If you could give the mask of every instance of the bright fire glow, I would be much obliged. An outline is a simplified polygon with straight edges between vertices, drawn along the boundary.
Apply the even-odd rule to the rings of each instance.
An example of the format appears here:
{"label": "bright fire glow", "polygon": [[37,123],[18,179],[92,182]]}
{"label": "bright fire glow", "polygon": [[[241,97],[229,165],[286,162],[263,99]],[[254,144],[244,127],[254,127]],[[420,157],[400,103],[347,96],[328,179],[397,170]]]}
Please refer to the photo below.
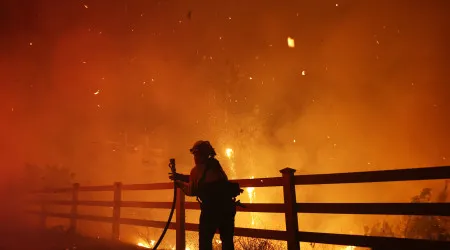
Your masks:
{"label": "bright fire glow", "polygon": [[226,156],[231,159],[231,158],[233,155],[234,154],[233,149],[229,148],[228,147],[225,151]]}
{"label": "bright fire glow", "polygon": [[137,242],[137,246],[144,247],[145,248],[149,248],[151,247],[147,244],[139,242],[138,244]]}
{"label": "bright fire glow", "polygon": [[253,199],[253,197],[254,187],[251,187],[247,188],[248,195],[250,199],[251,204]]}
{"label": "bright fire glow", "polygon": [[294,48],[295,46],[295,40],[293,38],[289,37],[287,39],[288,46],[291,48]]}
{"label": "bright fire glow", "polygon": [[153,247],[155,245],[155,241],[153,240],[152,240],[149,242],[150,244],[143,242],[141,242],[137,243],[137,247],[138,246],[149,249]]}
{"label": "bright fire glow", "polygon": [[[247,190],[248,195],[249,197],[250,203],[253,203],[254,197],[255,196],[254,189],[256,188],[252,187],[248,187]],[[251,179],[254,179],[254,176],[251,176]]]}
{"label": "bright fire glow", "polygon": [[[247,191],[250,203],[253,203],[255,196],[255,189],[254,187],[251,187],[247,188]],[[252,213],[250,213],[251,217],[251,223],[253,227],[255,224],[255,215]],[[254,176],[251,176],[251,179],[254,179]]]}
{"label": "bright fire glow", "polygon": [[353,250],[357,247],[354,246],[347,246],[342,250]]}
{"label": "bright fire glow", "polygon": [[232,179],[236,178],[235,163],[234,157],[234,153],[233,149],[229,148],[226,148],[225,151],[226,156],[231,160],[230,171],[231,169],[231,177]]}

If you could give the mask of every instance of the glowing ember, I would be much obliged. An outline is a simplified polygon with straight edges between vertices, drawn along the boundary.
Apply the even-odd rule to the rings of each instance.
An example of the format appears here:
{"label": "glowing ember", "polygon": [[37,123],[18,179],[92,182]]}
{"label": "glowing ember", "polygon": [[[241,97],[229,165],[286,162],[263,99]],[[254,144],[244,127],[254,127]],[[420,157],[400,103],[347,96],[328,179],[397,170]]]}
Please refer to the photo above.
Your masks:
{"label": "glowing ember", "polygon": [[94,94],[94,95],[98,95],[100,92],[100,90],[97,90]]}
{"label": "glowing ember", "polygon": [[288,46],[291,48],[294,48],[295,46],[295,42],[293,38],[289,37],[287,39]]}

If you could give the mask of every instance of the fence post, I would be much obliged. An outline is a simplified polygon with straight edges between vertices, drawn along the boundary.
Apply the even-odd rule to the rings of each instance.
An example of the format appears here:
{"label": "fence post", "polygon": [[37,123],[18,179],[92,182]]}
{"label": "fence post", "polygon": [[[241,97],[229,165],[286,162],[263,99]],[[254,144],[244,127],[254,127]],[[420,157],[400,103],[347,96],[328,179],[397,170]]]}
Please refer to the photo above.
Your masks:
{"label": "fence post", "polygon": [[296,170],[291,168],[286,168],[279,171],[282,173],[283,186],[283,190],[285,209],[285,218],[287,238],[287,245],[289,250],[300,250],[300,245],[298,237],[298,220],[296,204],[297,204],[296,199],[295,183],[294,174]]}
{"label": "fence post", "polygon": [[176,250],[184,250],[186,249],[185,236],[185,195],[183,191],[179,188],[177,190],[177,194],[178,198],[176,204]]}
{"label": "fence post", "polygon": [[75,183],[73,184],[72,195],[72,202],[71,211],[70,228],[71,232],[75,233],[76,232],[77,224],[77,219],[78,203],[79,187],[80,187],[79,183]]}
{"label": "fence post", "polygon": [[121,208],[122,192],[122,183],[120,182],[115,182],[114,185],[114,191],[113,212],[112,233],[112,239],[115,240],[119,240],[120,238],[120,212]]}

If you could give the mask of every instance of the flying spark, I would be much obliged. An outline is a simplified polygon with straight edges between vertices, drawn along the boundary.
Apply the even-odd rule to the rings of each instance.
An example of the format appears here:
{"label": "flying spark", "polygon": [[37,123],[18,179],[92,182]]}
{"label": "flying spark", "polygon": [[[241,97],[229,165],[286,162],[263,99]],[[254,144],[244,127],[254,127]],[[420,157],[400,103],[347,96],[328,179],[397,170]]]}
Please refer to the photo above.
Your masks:
{"label": "flying spark", "polygon": [[295,46],[295,40],[293,38],[289,37],[287,39],[288,46],[291,48],[294,48]]}
{"label": "flying spark", "polygon": [[84,6],[87,10],[89,8],[88,5],[84,4]]}
{"label": "flying spark", "polygon": [[302,74],[301,72],[302,76],[306,76],[306,71],[304,70],[302,70]]}
{"label": "flying spark", "polygon": [[100,90],[97,90],[94,94],[94,95],[98,95],[100,92]]}

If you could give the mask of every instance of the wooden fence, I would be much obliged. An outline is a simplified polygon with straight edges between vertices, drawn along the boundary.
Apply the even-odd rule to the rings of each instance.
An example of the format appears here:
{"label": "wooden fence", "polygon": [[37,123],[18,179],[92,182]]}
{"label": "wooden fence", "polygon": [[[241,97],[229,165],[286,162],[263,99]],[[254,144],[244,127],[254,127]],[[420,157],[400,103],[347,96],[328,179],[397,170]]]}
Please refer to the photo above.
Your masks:
{"label": "wooden fence", "polygon": [[[450,216],[450,203],[297,203],[295,187],[299,185],[310,185],[356,183],[367,183],[401,181],[450,179],[450,166],[425,168],[329,174],[299,175],[294,175],[295,170],[288,168],[281,170],[282,177],[237,180],[242,187],[283,187],[284,203],[261,203],[245,204],[245,209],[237,208],[242,212],[283,213],[285,217],[286,231],[243,228],[235,228],[235,236],[251,237],[286,241],[289,250],[300,250],[300,242],[308,242],[354,246],[369,247],[373,249],[450,249],[450,241],[439,241],[385,237],[338,234],[299,231],[298,218],[298,213],[327,214],[405,215]],[[140,208],[157,208],[170,209],[172,204],[168,202],[156,202],[122,201],[122,192],[132,190],[156,190],[173,189],[173,183],[133,184],[116,183],[109,186],[82,186],[74,183],[74,187],[41,191],[45,193],[57,193],[72,192],[72,201],[55,200],[35,201],[42,203],[43,210],[35,213],[41,214],[41,223],[45,226],[46,217],[57,217],[70,219],[71,228],[76,230],[78,220],[86,220],[104,222],[112,223],[112,239],[119,239],[120,233],[120,225],[132,225],[159,228],[163,228],[167,222],[126,218],[121,218],[121,208],[127,207]],[[200,210],[199,204],[195,202],[185,202],[185,195],[178,189],[178,197],[176,205],[176,223],[171,223],[169,229],[176,230],[176,250],[185,250],[185,231],[198,231],[198,224],[185,223],[185,209],[191,209]],[[78,193],[87,191],[114,191],[114,201],[83,201],[78,199]],[[78,206],[88,206],[113,207],[112,217],[85,215],[77,213]],[[70,214],[46,212],[45,207],[50,204],[71,206]]]}

